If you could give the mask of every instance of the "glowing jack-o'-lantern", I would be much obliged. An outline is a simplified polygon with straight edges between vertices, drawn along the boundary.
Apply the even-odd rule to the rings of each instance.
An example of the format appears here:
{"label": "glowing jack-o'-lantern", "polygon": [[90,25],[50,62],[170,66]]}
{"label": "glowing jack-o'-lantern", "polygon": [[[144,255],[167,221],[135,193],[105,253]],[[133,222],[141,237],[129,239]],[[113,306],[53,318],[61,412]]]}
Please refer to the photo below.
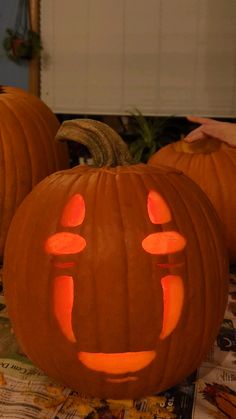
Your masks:
{"label": "glowing jack-o'-lantern", "polygon": [[58,138],[78,139],[89,146],[98,167],[80,166],[51,175],[34,188],[19,208],[12,222],[6,245],[4,272],[5,297],[15,333],[26,354],[49,375],[81,393],[104,398],[135,398],[161,391],[181,381],[198,366],[213,342],[221,323],[227,298],[228,263],[219,220],[208,199],[199,187],[177,170],[132,163],[125,144],[111,128],[97,121],[75,120],[64,123],[58,133]]}

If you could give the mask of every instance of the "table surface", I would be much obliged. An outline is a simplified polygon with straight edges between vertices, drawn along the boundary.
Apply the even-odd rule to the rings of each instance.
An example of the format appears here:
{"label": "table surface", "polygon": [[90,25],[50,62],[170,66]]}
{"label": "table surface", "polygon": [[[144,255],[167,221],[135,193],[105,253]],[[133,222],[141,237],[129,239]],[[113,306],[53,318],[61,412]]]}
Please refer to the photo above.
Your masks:
{"label": "table surface", "polygon": [[228,418],[236,419],[236,271],[231,269],[228,302],[222,326],[214,345],[200,368],[178,385],[162,393],[138,400],[101,400],[93,398],[87,398],[55,382],[44,374],[36,367],[22,354],[12,331],[5,304],[3,292],[1,292],[1,275],[0,279],[0,418],[19,419],[35,418],[44,419],[69,419],[73,418],[104,419],[147,419],[151,418],[162,419],[205,419],[209,418],[220,419]]}

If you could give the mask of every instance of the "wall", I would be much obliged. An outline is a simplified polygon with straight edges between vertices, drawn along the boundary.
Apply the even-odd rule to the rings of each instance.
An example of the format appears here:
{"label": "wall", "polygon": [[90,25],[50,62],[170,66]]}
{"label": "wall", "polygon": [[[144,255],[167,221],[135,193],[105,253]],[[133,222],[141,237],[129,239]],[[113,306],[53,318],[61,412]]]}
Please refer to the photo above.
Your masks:
{"label": "wall", "polygon": [[0,85],[7,85],[19,87],[28,90],[28,63],[17,64],[13,62],[8,59],[4,50],[2,47],[2,42],[5,36],[5,32],[8,27],[12,28],[14,27],[17,9],[18,4],[18,0],[0,0]]}

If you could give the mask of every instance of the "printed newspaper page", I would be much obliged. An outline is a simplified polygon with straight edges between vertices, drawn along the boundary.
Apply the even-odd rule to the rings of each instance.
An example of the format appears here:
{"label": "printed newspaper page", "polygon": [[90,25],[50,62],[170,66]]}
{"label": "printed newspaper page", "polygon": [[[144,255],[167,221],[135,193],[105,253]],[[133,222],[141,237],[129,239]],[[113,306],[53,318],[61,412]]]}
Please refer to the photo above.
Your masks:
{"label": "printed newspaper page", "polygon": [[209,353],[207,358],[198,371],[195,393],[193,412],[193,419],[223,419],[225,418],[236,419],[236,275],[231,273],[230,278],[229,297],[223,323],[214,345]]}

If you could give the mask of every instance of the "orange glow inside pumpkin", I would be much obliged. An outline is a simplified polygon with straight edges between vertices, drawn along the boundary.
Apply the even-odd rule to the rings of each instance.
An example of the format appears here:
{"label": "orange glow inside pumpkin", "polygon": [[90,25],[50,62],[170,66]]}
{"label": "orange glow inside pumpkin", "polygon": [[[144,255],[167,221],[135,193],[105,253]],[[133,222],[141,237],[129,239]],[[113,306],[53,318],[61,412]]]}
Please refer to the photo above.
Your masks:
{"label": "orange glow inside pumpkin", "polygon": [[151,254],[162,255],[174,253],[183,250],[186,245],[186,239],[182,235],[175,231],[164,231],[160,232],[154,233],[146,237],[142,242],[142,246],[145,251]]}
{"label": "orange glow inside pumpkin", "polygon": [[68,340],[72,342],[76,342],[76,340],[72,328],[72,312],[74,297],[74,290],[73,277],[65,275],[61,275],[54,278],[53,283],[53,301],[54,313],[57,320],[60,326],[61,330]]}
{"label": "orange glow inside pumpkin", "polygon": [[172,333],[176,326],[179,321],[182,310],[184,299],[184,290],[183,281],[181,277],[176,275],[167,275],[161,279],[161,283],[163,291],[164,310],[163,311],[163,323],[162,330],[160,335],[160,339],[164,339]]}
{"label": "orange glow inside pumpkin", "polygon": [[[79,361],[88,368],[92,370],[109,374],[120,374],[133,373],[148,366],[156,357],[156,353],[153,349],[149,351],[145,351],[118,353],[102,353],[80,352],[78,354]],[[160,334],[160,339],[164,339],[172,333],[179,321],[182,310],[184,299],[184,287],[182,277],[175,275],[167,275],[161,279],[161,283],[163,294],[163,317],[162,330]],[[62,332],[69,341],[76,342],[72,327],[72,313],[74,298],[74,288],[73,277],[69,275],[54,276],[53,283],[53,301],[54,313]],[[183,250],[186,245],[186,239],[179,233],[175,231],[161,231],[147,236],[142,242],[143,249],[148,253],[158,255],[169,254]],[[82,251],[86,245],[85,239],[79,235],[71,232],[57,232],[51,236],[46,240],[45,247],[45,251],[50,254],[57,255],[61,255],[74,254]],[[151,191],[148,196],[147,208],[150,221],[156,224],[168,223],[172,219],[170,210],[162,197],[156,191]],[[84,199],[78,194],[72,197],[65,207],[61,219],[61,224],[66,227],[74,227],[83,222],[85,214]],[[107,378],[108,381],[115,382],[135,381],[138,378],[130,376],[123,378]],[[69,268],[74,265],[74,262],[55,262],[56,268]],[[168,263],[161,266],[168,269]]]}
{"label": "orange glow inside pumpkin", "polygon": [[74,194],[67,203],[63,210],[63,212],[60,221],[61,225],[65,227],[75,227],[79,225],[84,221],[85,213],[85,205],[83,197],[79,194]]}
{"label": "orange glow inside pumpkin", "polygon": [[102,372],[109,374],[122,374],[126,373],[135,372],[147,366],[153,361],[156,356],[156,351],[137,351],[139,352],[115,353],[102,353],[80,352],[78,354],[78,358],[86,367],[95,371]]}
{"label": "orange glow inside pumpkin", "polygon": [[58,232],[49,237],[46,241],[45,246],[45,251],[50,254],[58,255],[69,254],[75,254],[80,252],[85,248],[86,244],[86,243],[85,239],[81,236],[77,234],[69,232]]}
{"label": "orange glow inside pumpkin", "polygon": [[153,190],[149,192],[148,197],[147,205],[148,213],[150,219],[152,223],[157,224],[161,224],[169,222],[172,218],[170,210],[164,199],[163,199],[161,195],[156,192],[156,191]]}

